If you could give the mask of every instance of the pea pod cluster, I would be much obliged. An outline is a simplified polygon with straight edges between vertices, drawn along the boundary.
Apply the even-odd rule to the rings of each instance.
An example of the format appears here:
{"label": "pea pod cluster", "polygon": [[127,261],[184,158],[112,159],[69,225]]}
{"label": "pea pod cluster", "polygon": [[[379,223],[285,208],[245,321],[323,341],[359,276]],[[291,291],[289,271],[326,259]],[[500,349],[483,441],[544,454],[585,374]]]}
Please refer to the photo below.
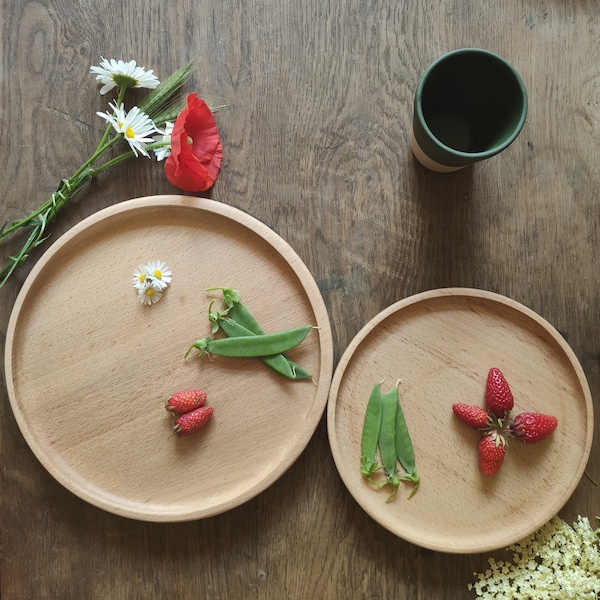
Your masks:
{"label": "pea pod cluster", "polygon": [[256,357],[277,373],[289,379],[301,379],[312,378],[311,374],[283,354],[301,343],[313,326],[309,325],[268,334],[262,328],[245,305],[241,301],[240,293],[229,287],[209,288],[206,291],[219,290],[223,292],[223,305],[220,311],[212,311],[212,303],[209,309],[209,319],[212,325],[212,333],[223,332],[228,337],[216,339],[208,337],[196,340],[188,350],[186,357],[192,349],[198,350],[200,359],[206,353],[230,357]]}
{"label": "pea pod cluster", "polygon": [[[367,404],[363,426],[361,442],[361,457],[360,461],[362,476],[378,487],[392,485],[393,493],[388,497],[388,501],[394,496],[400,485],[401,480],[414,484],[408,496],[412,498],[418,487],[421,479],[416,469],[415,455],[413,446],[399,398],[397,385],[391,390],[385,393],[381,392],[381,383],[376,383],[373,388]],[[379,483],[372,478],[373,474],[382,469],[386,475],[384,483]],[[404,474],[399,473],[398,464],[403,468]]]}

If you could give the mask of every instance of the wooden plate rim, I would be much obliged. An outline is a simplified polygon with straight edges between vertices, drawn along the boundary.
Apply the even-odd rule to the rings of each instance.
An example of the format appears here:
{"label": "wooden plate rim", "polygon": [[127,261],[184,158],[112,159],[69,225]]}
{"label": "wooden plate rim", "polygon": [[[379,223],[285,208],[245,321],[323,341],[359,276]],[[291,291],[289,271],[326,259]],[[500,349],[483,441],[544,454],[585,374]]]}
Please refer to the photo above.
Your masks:
{"label": "wooden plate rim", "polygon": [[[37,261],[20,289],[10,316],[7,329],[4,358],[7,389],[11,408],[23,436],[38,460],[58,482],[73,493],[94,506],[118,515],[143,521],[166,522],[186,521],[214,516],[232,509],[252,499],[272,485],[289,469],[308,445],[325,410],[333,369],[333,345],[331,327],[326,307],[317,284],[308,268],[292,247],[273,230],[261,221],[237,208],[211,199],[179,195],[157,195],[136,198],[124,201],[101,210],[80,221],[55,241]],[[13,378],[13,350],[20,314],[39,275],[57,252],[81,235],[90,227],[106,219],[140,209],[161,206],[180,206],[212,213],[218,217],[234,221],[269,244],[286,262],[304,290],[315,316],[319,334],[320,359],[318,387],[315,391],[312,413],[308,413],[303,425],[303,434],[277,469],[272,470],[270,477],[264,479],[244,493],[208,511],[201,508],[184,512],[146,512],[142,509],[126,502],[112,502],[108,494],[100,496],[64,476],[38,445],[18,407]]]}
{"label": "wooden plate rim", "polygon": [[[494,292],[480,289],[464,287],[449,287],[424,291],[400,300],[389,306],[372,318],[356,335],[343,353],[335,369],[331,384],[327,410],[327,425],[329,442],[336,467],[341,475],[340,466],[344,463],[338,447],[336,427],[336,419],[337,397],[347,368],[359,346],[378,326],[391,316],[413,305],[437,298],[451,297],[484,300],[500,304],[520,313],[534,321],[546,331],[563,351],[575,373],[584,397],[586,410],[587,432],[581,459],[573,478],[574,483],[569,494],[561,500],[556,512],[565,505],[583,475],[591,450],[594,431],[594,421],[593,402],[589,384],[579,361],[572,349],[554,326],[530,308],[510,298]],[[525,536],[515,539],[504,539],[489,543],[478,543],[471,546],[458,547],[452,544],[427,542],[417,536],[411,536],[387,526],[385,522],[377,517],[376,512],[355,499],[366,513],[382,526],[398,537],[412,543],[434,551],[457,554],[469,554],[496,550],[517,542]],[[350,494],[354,496],[350,485],[341,477]],[[533,525],[528,533],[533,533],[538,527]]]}

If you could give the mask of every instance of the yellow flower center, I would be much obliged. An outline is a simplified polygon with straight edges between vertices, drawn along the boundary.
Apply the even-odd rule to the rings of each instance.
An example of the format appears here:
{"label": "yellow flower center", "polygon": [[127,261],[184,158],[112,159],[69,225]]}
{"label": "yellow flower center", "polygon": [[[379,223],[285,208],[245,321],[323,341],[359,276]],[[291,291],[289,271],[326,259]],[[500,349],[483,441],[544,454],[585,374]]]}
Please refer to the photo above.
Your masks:
{"label": "yellow flower center", "polygon": [[157,279],[161,279],[162,277],[162,273],[160,269],[156,269],[153,273],[154,275]]}
{"label": "yellow flower center", "polygon": [[142,283],[144,282],[146,278],[145,274],[141,273],[138,278],[140,283]]}
{"label": "yellow flower center", "polygon": [[148,288],[145,292],[145,295],[149,297],[150,297],[154,295],[154,290],[152,288]]}
{"label": "yellow flower center", "polygon": [[189,145],[189,146],[193,147],[193,139],[189,136],[187,136],[187,141]]}
{"label": "yellow flower center", "polygon": [[125,137],[131,139],[135,138],[135,134],[131,126],[130,127],[129,125],[125,131]]}

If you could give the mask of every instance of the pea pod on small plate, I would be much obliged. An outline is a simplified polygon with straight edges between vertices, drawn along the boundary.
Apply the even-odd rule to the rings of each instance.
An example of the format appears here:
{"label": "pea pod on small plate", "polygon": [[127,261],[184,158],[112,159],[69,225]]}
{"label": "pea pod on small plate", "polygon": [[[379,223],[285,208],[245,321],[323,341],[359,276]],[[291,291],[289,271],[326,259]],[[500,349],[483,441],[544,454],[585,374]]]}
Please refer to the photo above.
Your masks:
{"label": "pea pod on small plate", "polygon": [[397,387],[383,394],[382,401],[382,411],[381,424],[379,436],[379,447],[380,455],[387,481],[393,488],[392,494],[388,497],[387,502],[394,496],[400,484],[397,473],[397,455],[395,437],[396,439],[396,418],[398,406],[398,402]]}
{"label": "pea pod on small plate", "polygon": [[361,444],[361,470],[363,476],[373,483],[371,475],[380,469],[377,452],[382,415],[382,395],[380,383],[377,383],[373,388],[368,402],[363,425]]}
{"label": "pea pod on small plate", "polygon": [[[398,383],[394,388],[383,394],[379,383],[374,386],[369,399],[365,413],[361,442],[361,471],[363,476],[379,488],[389,485],[393,486],[393,493],[387,498],[387,502],[394,496],[402,481],[413,483],[413,487],[408,496],[410,498],[414,495],[420,482],[420,477],[416,469],[414,449],[402,408],[399,401]],[[384,469],[386,480],[381,484],[370,477],[379,469]],[[405,474],[399,474],[398,463],[404,470]],[[377,459],[377,448],[381,462],[381,467]]]}
{"label": "pea pod on small plate", "polygon": [[401,404],[398,402],[396,417],[395,432],[395,439],[397,458],[405,471],[405,475],[400,477],[400,481],[412,482],[414,485],[407,498],[411,498],[417,490],[420,482],[420,477],[416,469],[414,447],[408,429]]}

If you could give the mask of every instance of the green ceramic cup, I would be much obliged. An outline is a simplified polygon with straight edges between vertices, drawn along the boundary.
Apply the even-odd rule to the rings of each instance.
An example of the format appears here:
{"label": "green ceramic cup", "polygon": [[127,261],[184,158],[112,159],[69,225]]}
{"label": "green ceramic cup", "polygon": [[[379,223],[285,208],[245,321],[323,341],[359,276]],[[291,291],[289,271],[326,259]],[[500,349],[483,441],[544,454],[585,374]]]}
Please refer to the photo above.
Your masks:
{"label": "green ceramic cup", "polygon": [[436,172],[451,172],[496,155],[506,148],[516,139],[525,122],[528,104],[527,92],[520,76],[506,60],[489,51],[473,48],[464,48],[447,53],[432,63],[421,77],[415,94],[413,128],[411,146],[416,159],[426,167]]}

